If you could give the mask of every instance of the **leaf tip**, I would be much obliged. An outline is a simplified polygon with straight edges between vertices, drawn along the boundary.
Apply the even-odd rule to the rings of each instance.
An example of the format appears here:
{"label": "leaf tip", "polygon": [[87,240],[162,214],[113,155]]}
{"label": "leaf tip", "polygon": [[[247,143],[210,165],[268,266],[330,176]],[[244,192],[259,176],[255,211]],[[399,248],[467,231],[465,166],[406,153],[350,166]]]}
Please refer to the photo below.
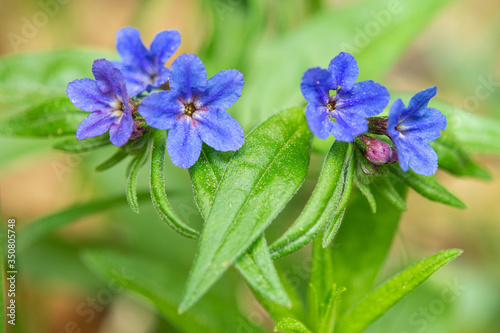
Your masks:
{"label": "leaf tip", "polygon": [[127,197],[130,208],[134,213],[139,214],[139,207],[137,202],[137,198],[131,199],[130,199]]}
{"label": "leaf tip", "polygon": [[328,247],[330,243],[330,240],[327,238],[323,237],[322,244],[322,248],[324,248],[324,249]]}
{"label": "leaf tip", "polygon": [[454,198],[453,202],[450,203],[451,206],[461,209],[467,209],[467,205],[462,201],[456,197],[454,196],[452,197]]}
{"label": "leaf tip", "polygon": [[179,306],[177,311],[179,315],[180,315],[186,312],[198,299],[198,297],[196,297],[191,293],[186,293],[183,298]]}
{"label": "leaf tip", "polygon": [[183,301],[179,306],[177,310],[178,315],[181,315],[185,313],[189,307],[189,306],[186,305],[185,301]]}
{"label": "leaf tip", "polygon": [[464,251],[461,249],[450,249],[449,252],[452,257],[454,257],[454,258],[459,256],[463,254]]}

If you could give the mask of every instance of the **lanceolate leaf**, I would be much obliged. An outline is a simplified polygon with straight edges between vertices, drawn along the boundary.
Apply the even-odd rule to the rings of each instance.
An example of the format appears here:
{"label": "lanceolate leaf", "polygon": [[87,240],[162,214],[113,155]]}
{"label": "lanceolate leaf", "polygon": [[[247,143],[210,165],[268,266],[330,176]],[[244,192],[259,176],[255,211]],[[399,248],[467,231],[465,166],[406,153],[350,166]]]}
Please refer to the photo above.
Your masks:
{"label": "lanceolate leaf", "polygon": [[213,201],[216,192],[228,163],[234,152],[220,152],[204,144],[199,159],[189,170],[193,187],[194,196],[200,212],[204,219],[208,217]]}
{"label": "lanceolate leaf", "polygon": [[461,254],[462,250],[453,249],[442,252],[423,260],[394,277],[377,289],[364,299],[341,319],[339,323],[338,331],[344,333],[356,333],[361,332],[398,302],[404,297],[430,277],[434,273],[443,266]]}
{"label": "lanceolate leaf", "polygon": [[404,172],[397,166],[390,166],[391,172],[401,180],[420,194],[428,199],[459,208],[466,208],[465,204],[457,198],[437,182],[436,178],[433,176],[428,177],[416,174],[412,171]]}
{"label": "lanceolate leaf", "polygon": [[128,156],[129,154],[126,150],[122,149],[118,149],[115,154],[113,154],[110,158],[106,160],[96,167],[96,171],[103,171],[108,169],[112,167],[117,164]]}
{"label": "lanceolate leaf", "polygon": [[376,189],[384,198],[390,202],[400,210],[402,211],[406,211],[406,203],[394,186],[392,181],[398,181],[395,179],[390,179],[394,177],[389,177],[383,174],[382,176],[375,178],[372,183]]}
{"label": "lanceolate leaf", "polygon": [[133,212],[139,213],[139,208],[137,196],[137,189],[136,191],[137,183],[137,176],[140,169],[146,161],[148,154],[149,150],[147,146],[137,152],[137,154],[132,161],[129,168],[127,185],[126,192],[127,200]]}
{"label": "lanceolate leaf", "polygon": [[443,112],[447,117],[448,121],[448,126],[445,132],[449,132],[461,147],[464,147],[467,152],[487,154],[500,154],[500,131],[497,130],[500,128],[500,121],[472,113],[466,111],[456,106],[440,100],[436,100],[431,105]]}
{"label": "lanceolate leaf", "polygon": [[370,187],[370,184],[366,184],[359,180],[356,182],[356,186],[367,200],[370,206],[371,211],[375,214],[377,209],[376,201]]}
{"label": "lanceolate leaf", "polygon": [[309,163],[311,134],[306,123],[303,109],[292,108],[284,111],[270,118],[249,134],[243,147],[235,153],[226,170],[215,196],[214,201],[201,236],[195,260],[187,284],[185,297],[178,311],[183,312],[196,302],[236,259],[242,255],[263,232],[300,187],[307,174]]}
{"label": "lanceolate leaf", "polygon": [[437,153],[439,158],[439,168],[443,169],[457,176],[470,176],[491,181],[491,175],[483,168],[477,164],[467,152],[463,149],[460,146],[452,135],[445,132],[439,139],[431,143],[432,146]]}
{"label": "lanceolate leaf", "polygon": [[[235,266],[245,278],[250,285],[259,293],[280,305],[286,306],[290,306],[291,301],[287,295],[272,261],[265,238],[263,235],[236,261]],[[219,152],[205,145],[204,144],[200,158],[194,166],[190,168],[190,172],[195,198],[202,216],[206,219],[209,213],[215,194],[231,156],[234,152]]]}
{"label": "lanceolate leaf", "polygon": [[294,318],[284,318],[279,321],[276,324],[274,328],[275,331],[284,331],[298,333],[313,333],[305,324]]}
{"label": "lanceolate leaf", "polygon": [[[77,221],[82,217],[104,211],[114,206],[126,204],[128,202],[124,196],[105,200],[97,200],[85,203],[80,203],[58,212],[47,216],[28,224],[26,228],[20,231],[19,242],[19,248],[22,249],[26,248],[39,239],[69,224]],[[137,197],[139,201],[149,200],[149,196],[148,193],[139,193]]]}
{"label": "lanceolate leaf", "polygon": [[67,138],[67,139],[54,145],[54,148],[63,151],[77,153],[90,151],[99,148],[107,146],[111,144],[108,133],[100,136],[95,137],[91,137],[81,141],[76,139],[76,136]]}
{"label": "lanceolate leaf", "polygon": [[93,60],[101,58],[113,59],[113,54],[106,51],[91,51],[83,49],[76,49],[72,50],[62,50],[34,53],[24,53],[17,55],[4,57],[0,59],[0,76],[2,80],[0,83],[0,106],[7,106],[10,108],[17,106],[35,105],[48,100],[58,97],[65,97],[67,84],[73,80],[85,77],[92,78],[91,70]]}
{"label": "lanceolate leaf", "polygon": [[153,145],[151,166],[150,185],[151,198],[154,206],[159,216],[167,225],[180,234],[186,237],[195,239],[199,236],[198,232],[187,225],[180,219],[170,205],[165,192],[164,169],[164,164],[166,148],[166,130],[156,130],[154,134],[154,140]]}
{"label": "lanceolate leaf", "polygon": [[287,294],[290,298],[292,303],[292,307],[286,307],[278,304],[265,297],[256,290],[252,289],[254,295],[259,302],[268,313],[273,320],[277,321],[282,318],[289,317],[293,317],[305,322],[306,320],[305,305],[301,294],[296,287],[296,281],[289,280],[286,273],[278,270],[278,273],[281,281]]}
{"label": "lanceolate leaf", "polygon": [[325,230],[322,243],[322,247],[327,248],[325,247],[329,246],[335,237],[340,227],[344,217],[347,207],[344,208],[344,209],[335,213],[331,221]]}
{"label": "lanceolate leaf", "polygon": [[353,170],[352,145],[347,143],[336,141],[330,150],[326,158],[315,189],[309,200],[300,215],[291,227],[277,240],[270,247],[273,260],[282,257],[300,248],[312,240],[330,221],[334,213],[338,211],[342,211],[348,199],[352,185]]}
{"label": "lanceolate leaf", "polygon": [[30,106],[20,111],[9,113],[9,116],[0,118],[0,135],[13,136],[36,137],[52,137],[71,134],[74,135],[79,124],[89,113],[81,111],[74,107],[67,97],[59,97],[42,103]]}
{"label": "lanceolate leaf", "polygon": [[338,305],[341,300],[341,296],[345,290],[345,288],[339,288],[335,285],[333,285],[330,290],[324,305],[321,310],[322,314],[322,318],[320,324],[318,332],[322,332],[329,333],[334,332],[334,328],[336,324],[336,319],[338,311]]}
{"label": "lanceolate leaf", "polygon": [[265,237],[262,234],[247,252],[242,255],[237,261],[235,266],[245,278],[252,287],[263,295],[280,305],[291,307],[292,303],[286,292],[284,287],[281,282],[270,255]]}
{"label": "lanceolate leaf", "polygon": [[[354,156],[348,165],[344,175],[343,173],[339,180],[337,188],[334,193],[333,199],[338,195],[337,189],[340,189],[342,192],[338,201],[337,207],[329,223],[325,229],[322,245],[325,249],[333,240],[342,222],[350,197],[353,186],[353,178],[355,166]],[[334,201],[330,200],[329,206]]]}
{"label": "lanceolate leaf", "polygon": [[312,328],[317,329],[322,318],[321,310],[325,303],[327,295],[333,284],[333,271],[331,253],[331,248],[328,247],[324,248],[321,243],[321,237],[319,236],[313,240],[312,247],[312,257],[310,269],[309,282],[307,293],[307,305],[309,316],[309,321],[311,324]]}
{"label": "lanceolate leaf", "polygon": [[[160,314],[165,317],[177,332],[197,332],[210,333],[233,332],[237,331],[246,332],[264,333],[264,331],[246,318],[241,314],[236,303],[236,297],[232,294],[211,293],[201,301],[199,305],[180,317],[177,312],[177,306],[182,296],[182,284],[185,278],[184,273],[184,266],[180,262],[170,261],[166,265],[163,259],[131,253],[122,253],[99,250],[84,252],[83,258],[86,264],[100,277],[107,283],[113,281],[114,288],[122,287],[143,296],[154,304]],[[172,332],[170,328],[160,332]]]}
{"label": "lanceolate leaf", "polygon": [[467,150],[472,152],[486,154],[500,154],[500,135],[498,129],[500,126],[500,122],[496,119],[490,119],[475,114],[471,114],[464,111],[457,110],[455,107],[448,110],[452,112],[459,111],[450,117],[453,122],[451,126],[459,142],[462,143]]}
{"label": "lanceolate leaf", "polygon": [[[377,213],[373,214],[366,199],[357,191],[353,191],[352,197],[339,230],[335,238],[332,253],[333,281],[339,286],[345,287],[346,291],[342,296],[340,307],[341,313],[348,309],[373,289],[373,284],[391,246],[402,213],[393,207],[393,205],[376,192],[374,194],[378,207]],[[401,183],[395,186],[401,196],[405,197],[406,190]]]}

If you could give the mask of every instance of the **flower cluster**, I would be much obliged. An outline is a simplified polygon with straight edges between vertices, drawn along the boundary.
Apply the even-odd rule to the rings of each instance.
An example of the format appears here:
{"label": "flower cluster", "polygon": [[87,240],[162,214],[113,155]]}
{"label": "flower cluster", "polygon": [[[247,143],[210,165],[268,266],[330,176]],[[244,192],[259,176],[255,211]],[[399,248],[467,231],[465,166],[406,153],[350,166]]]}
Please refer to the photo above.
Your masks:
{"label": "flower cluster", "polygon": [[113,62],[103,59],[94,60],[92,70],[95,80],[89,79],[75,80],[68,85],[67,94],[73,104],[80,109],[91,113],[78,127],[76,137],[80,140],[101,135],[109,131],[111,143],[120,147],[140,137],[148,128],[169,129],[167,140],[167,150],[173,163],[183,168],[189,168],[198,160],[203,142],[217,150],[224,151],[238,150],[243,144],[244,139],[242,127],[226,110],[234,104],[240,96],[244,83],[243,75],[238,70],[227,70],[218,73],[208,80],[204,65],[196,55],[183,54],[173,61],[170,71],[165,64],[177,50],[181,41],[181,35],[175,30],[161,32],[157,34],[148,50],[143,44],[138,29],[126,27],[117,32],[116,48],[122,60]]}
{"label": "flower cluster", "polygon": [[[315,136],[322,139],[327,139],[331,133],[337,141],[356,142],[375,170],[378,165],[398,162],[402,170],[406,172],[410,167],[417,173],[428,176],[437,172],[437,155],[428,143],[438,138],[446,126],[446,118],[439,110],[427,107],[429,100],[436,95],[436,87],[431,87],[416,94],[410,101],[407,108],[400,98],[391,105],[388,117],[375,117],[383,111],[389,103],[390,95],[387,89],[381,85],[372,81],[356,82],[359,72],[357,63],[352,55],[343,52],[331,60],[328,70],[317,67],[307,70],[303,76],[301,84],[302,93],[307,102],[306,117],[309,127]],[[392,145],[381,139],[380,135],[387,137],[392,141]]]}
{"label": "flower cluster", "polygon": [[[116,46],[122,60],[110,62],[104,59],[95,60],[92,69],[95,80],[87,79],[75,80],[68,85],[67,94],[74,106],[91,113],[78,127],[76,137],[80,140],[101,135],[109,131],[110,142],[117,146],[122,146],[139,138],[151,128],[168,130],[167,149],[172,162],[183,168],[189,168],[198,160],[203,142],[217,150],[224,151],[235,151],[243,145],[244,138],[242,126],[226,111],[240,98],[244,82],[242,74],[236,70],[221,71],[208,80],[205,67],[199,58],[192,54],[183,54],[173,61],[170,69],[164,65],[177,50],[181,42],[181,35],[175,30],[159,32],[154,39],[149,49],[143,45],[139,31],[135,28],[125,27],[118,31]],[[427,107],[428,102],[436,93],[436,86],[417,93],[410,101],[407,108],[399,98],[391,105],[388,117],[377,117],[389,104],[390,94],[385,86],[370,80],[357,82],[359,70],[356,60],[351,54],[343,52],[331,60],[328,69],[318,67],[307,70],[302,77],[301,90],[308,104],[305,112],[308,126],[316,137],[326,139],[332,134],[338,141],[355,142],[375,171],[378,166],[398,161],[403,171],[408,171],[410,166],[418,174],[431,175],[437,171],[437,155],[428,143],[438,138],[446,126],[446,117],[438,110]],[[379,136],[388,138],[388,142]]]}

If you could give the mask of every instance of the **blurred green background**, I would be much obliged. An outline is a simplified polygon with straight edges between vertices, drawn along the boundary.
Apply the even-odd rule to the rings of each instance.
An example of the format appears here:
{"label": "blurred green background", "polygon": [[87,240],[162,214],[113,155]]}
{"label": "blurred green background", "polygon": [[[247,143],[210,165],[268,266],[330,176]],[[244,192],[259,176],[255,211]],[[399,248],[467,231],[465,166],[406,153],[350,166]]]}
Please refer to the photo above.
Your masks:
{"label": "blurred green background", "polygon": [[[242,98],[230,111],[243,125],[246,132],[273,113],[287,106],[304,104],[299,89],[301,73],[313,66],[325,67],[338,52],[350,47],[360,61],[361,79],[375,79],[394,91],[416,92],[432,85],[438,85],[438,97],[474,113],[500,120],[500,2],[493,0],[441,1],[362,1],[280,0],[258,1],[236,0],[195,0],[173,1],[148,0],[76,1],[0,0],[0,55],[11,56],[20,53],[69,48],[88,48],[106,56],[114,51],[115,33],[121,27],[131,25],[140,29],[147,45],[161,29],[178,29],[182,35],[182,45],[177,53],[198,53],[206,65],[210,76],[222,69],[235,68],[243,72],[246,82]],[[152,305],[151,299],[127,292],[109,292],[116,276],[106,276],[99,271],[98,254],[111,250],[125,255],[110,261],[121,271],[120,258],[125,257],[136,263],[136,270],[130,281],[147,281],[151,274],[161,274],[162,288],[175,290],[173,304],[182,290],[195,250],[195,243],[173,233],[158,219],[150,203],[142,201],[140,215],[135,215],[123,204],[85,218],[19,252],[18,317],[16,332],[69,332],[67,323],[75,322],[80,332],[113,333],[182,332],[182,321],[190,320],[187,314],[171,324],[160,313],[176,313],[166,305],[158,312]],[[454,177],[438,171],[438,179],[469,206],[465,211],[430,202],[412,192],[398,233],[381,280],[417,260],[443,249],[455,247],[465,250],[463,255],[432,278],[377,322],[368,332],[433,332],[479,333],[500,332],[500,158],[488,156],[476,157],[490,172],[494,180],[488,181]],[[20,229],[37,219],[76,203],[103,198],[123,196],[125,189],[125,164],[99,174],[93,169],[114,151],[109,147],[89,154],[69,155],[51,149],[55,139],[42,140],[0,137],[0,193],[3,218],[16,217]],[[214,288],[213,294],[232,298],[238,310],[246,314],[249,321],[271,332],[272,323],[252,296],[241,277],[232,268]],[[170,200],[181,216],[197,228],[202,225],[192,197],[188,173],[167,163],[166,179]],[[270,240],[275,239],[287,226],[303,205],[315,182],[323,156],[314,154],[309,178],[290,206],[273,225],[267,234]],[[308,278],[303,264],[310,251],[308,247],[276,263],[300,287]],[[139,188],[147,191],[148,173],[145,167],[140,176]],[[15,110],[16,105],[0,105],[2,115]],[[236,322],[235,329],[226,332],[246,332],[249,328]],[[69,73],[66,81],[80,78]],[[38,24],[32,31],[25,25]],[[98,303],[90,312],[92,300]]]}

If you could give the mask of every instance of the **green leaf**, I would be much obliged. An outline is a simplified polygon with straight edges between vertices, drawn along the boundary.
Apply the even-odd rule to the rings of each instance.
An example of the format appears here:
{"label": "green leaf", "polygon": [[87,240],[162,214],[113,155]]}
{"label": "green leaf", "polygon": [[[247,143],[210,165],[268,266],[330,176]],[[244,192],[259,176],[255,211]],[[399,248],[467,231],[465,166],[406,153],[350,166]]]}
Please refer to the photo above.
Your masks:
{"label": "green leaf", "polygon": [[450,249],[439,253],[423,260],[411,267],[405,270],[378,288],[365,298],[355,307],[339,320],[338,332],[349,333],[356,333],[361,332],[403,298],[426,280],[439,269],[462,253],[462,250]]}
{"label": "green leaf", "polygon": [[434,176],[430,176],[428,177],[417,174],[412,171],[404,172],[397,166],[390,166],[389,168],[394,175],[398,177],[398,178],[423,196],[431,200],[455,207],[460,208],[466,208],[466,205],[447,190],[443,186],[439,184]]}
{"label": "green leaf", "polygon": [[[47,216],[39,219],[27,225],[24,229],[20,231],[19,241],[18,245],[21,250],[28,247],[35,242],[45,236],[46,236],[55,231],[86,216],[108,210],[112,207],[128,203],[125,197],[117,197],[112,199],[100,200],[96,200],[85,203],[76,204],[59,212]],[[139,193],[137,196],[138,200],[141,201],[149,199],[149,195],[146,193]]]}
{"label": "green leaf", "polygon": [[500,121],[464,112],[457,112],[451,120],[454,122],[451,127],[456,135],[458,141],[463,144],[466,149],[472,152],[479,153],[500,155],[500,136],[498,128],[500,128]]}
{"label": "green leaf", "polygon": [[[377,213],[372,214],[368,203],[359,191],[354,191],[342,224],[335,238],[332,253],[333,281],[336,285],[345,287],[347,291],[342,295],[341,314],[372,290],[375,279],[390,250],[398,225],[402,213],[393,207],[393,205],[379,194],[374,193],[378,208]],[[401,196],[405,197],[406,189],[400,182],[396,187]]]}
{"label": "green leaf", "polygon": [[54,148],[63,151],[67,152],[78,153],[90,151],[103,147],[107,146],[111,144],[108,133],[102,135],[88,138],[84,140],[77,140],[76,136],[68,138],[54,145]]}
{"label": "green leaf", "polygon": [[334,284],[330,290],[324,305],[323,305],[321,310],[322,316],[318,332],[322,332],[329,333],[334,332],[339,304],[341,296],[345,291],[345,288],[338,289]]}
{"label": "green leaf", "polygon": [[275,302],[271,301],[269,297],[265,297],[256,290],[252,289],[253,294],[266,311],[267,311],[273,320],[277,321],[282,318],[287,317],[292,317],[296,318],[300,320],[306,320],[305,308],[301,293],[297,289],[295,284],[287,278],[287,274],[285,274],[281,271],[277,269],[280,280],[284,288],[292,303],[292,307],[287,307],[280,305]]}
{"label": "green leaf", "polygon": [[23,261],[19,263],[19,270],[32,279],[36,280],[38,285],[55,284],[62,282],[67,285],[85,290],[98,290],[106,286],[87,268],[81,259],[81,254],[82,250],[96,245],[96,239],[77,239],[61,235],[52,235],[38,240],[34,246],[23,249],[22,254]]}
{"label": "green leaf", "polygon": [[330,222],[335,213],[343,210],[349,199],[354,169],[353,149],[351,144],[336,141],[332,146],[326,158],[315,189],[300,215],[291,227],[277,240],[270,247],[272,258],[277,259],[295,251],[309,242]]}
{"label": "green leaf", "polygon": [[145,164],[148,154],[149,150],[147,146],[136,153],[137,154],[132,161],[129,168],[126,192],[126,195],[128,203],[133,212],[139,213],[139,206],[137,196],[137,189],[136,191],[137,183],[137,177],[139,169]]}
{"label": "green leaf", "polygon": [[78,79],[86,77],[93,78],[91,71],[93,60],[100,58],[106,58],[110,59],[117,56],[106,51],[92,51],[81,49],[75,49],[73,50],[61,50],[45,52],[29,53],[5,57],[0,59],[0,77],[2,77],[0,84],[0,106],[7,105],[10,109],[14,106],[19,106],[24,107],[28,105],[35,105],[54,98],[66,97],[66,88],[69,82]]}
{"label": "green leaf", "polygon": [[500,120],[489,118],[468,112],[456,106],[440,100],[432,101],[432,107],[436,108],[444,113],[448,120],[448,126],[446,132],[451,132],[452,136],[466,151],[474,153],[491,154],[500,154],[500,134],[498,130],[500,127]]}
{"label": "green leaf", "polygon": [[322,316],[321,310],[325,303],[329,290],[333,283],[331,249],[328,247],[323,247],[321,241],[321,237],[317,237],[313,240],[312,249],[312,257],[310,269],[309,284],[307,294],[307,306],[309,317],[309,321],[314,329],[318,330]]}
{"label": "green leaf", "polygon": [[106,282],[112,281],[114,285],[120,286],[144,297],[152,302],[160,314],[166,318],[179,332],[205,332],[210,333],[233,332],[237,329],[246,332],[264,333],[262,329],[257,327],[239,312],[234,295],[231,291],[223,296],[221,291],[210,293],[194,308],[181,316],[177,314],[177,305],[180,301],[182,296],[182,284],[185,278],[183,274],[185,268],[175,261],[169,261],[167,265],[162,258],[153,258],[132,253],[118,253],[100,250],[84,252],[83,259],[92,270]]}
{"label": "green leaf", "polygon": [[281,282],[270,255],[266,240],[264,236],[261,236],[250,248],[247,252],[242,255],[237,261],[235,266],[245,278],[252,287],[260,293],[280,305],[288,307],[292,306],[291,301],[286,292],[284,287]]}
{"label": "green leaf", "polygon": [[401,211],[406,211],[407,209],[405,200],[399,193],[394,186],[390,175],[382,175],[372,180],[372,183],[376,189],[384,198],[390,202]]}
{"label": "green leaf", "polygon": [[439,139],[430,143],[438,155],[438,160],[439,168],[443,169],[457,176],[469,176],[481,179],[488,180],[492,179],[491,175],[483,168],[477,164],[467,152],[463,149],[461,147],[451,133],[445,132]]}
{"label": "green leaf", "polygon": [[331,221],[326,228],[324,234],[322,241],[322,247],[327,248],[325,247],[329,246],[335,237],[340,227],[344,217],[347,207],[346,206],[343,210],[336,212],[333,216]]}
{"label": "green leaf", "polygon": [[377,210],[377,206],[375,198],[371,190],[370,185],[358,180],[356,183],[356,186],[360,191],[369,203],[371,212],[375,214]]}
{"label": "green leaf", "polygon": [[214,201],[201,236],[195,260],[187,283],[186,295],[178,311],[184,311],[200,298],[206,291],[238,257],[242,255],[263,232],[300,187],[307,174],[309,163],[311,134],[306,123],[303,109],[293,108],[284,111],[270,118],[254,130],[248,135],[242,148],[235,153],[228,166],[215,196]]}
{"label": "green leaf", "polygon": [[166,130],[156,130],[154,134],[154,140],[153,145],[151,166],[150,185],[151,198],[154,206],[160,218],[173,230],[186,237],[195,239],[199,236],[198,232],[187,225],[180,219],[170,205],[165,192],[164,170],[164,166],[166,147]]}
{"label": "green leaf", "polygon": [[58,97],[42,103],[30,106],[18,112],[11,112],[6,116],[0,118],[0,135],[13,136],[36,137],[52,137],[66,135],[75,135],[78,124],[89,114],[74,107],[67,97]]}
{"label": "green leaf", "polygon": [[114,166],[120,162],[128,156],[129,156],[129,154],[126,150],[122,149],[118,149],[110,158],[106,160],[96,167],[96,171],[103,171],[108,169]]}
{"label": "green leaf", "polygon": [[200,157],[198,160],[189,170],[193,187],[194,197],[201,214],[205,219],[208,217],[215,193],[219,185],[225,170],[230,159],[234,152],[220,152],[204,144],[201,151]]}
{"label": "green leaf", "polygon": [[301,322],[297,319],[293,318],[284,318],[277,322],[274,328],[274,331],[278,332],[279,331],[285,331],[299,333],[313,333],[306,325]]}
{"label": "green leaf", "polygon": [[[240,257],[235,264],[235,266],[247,281],[255,290],[278,304],[285,306],[290,306],[291,302],[284,289],[270,256],[265,237],[261,236],[250,248],[247,252]],[[217,189],[233,152],[220,152],[204,145],[199,160],[189,169],[190,173],[196,202],[204,219],[208,216]]]}

